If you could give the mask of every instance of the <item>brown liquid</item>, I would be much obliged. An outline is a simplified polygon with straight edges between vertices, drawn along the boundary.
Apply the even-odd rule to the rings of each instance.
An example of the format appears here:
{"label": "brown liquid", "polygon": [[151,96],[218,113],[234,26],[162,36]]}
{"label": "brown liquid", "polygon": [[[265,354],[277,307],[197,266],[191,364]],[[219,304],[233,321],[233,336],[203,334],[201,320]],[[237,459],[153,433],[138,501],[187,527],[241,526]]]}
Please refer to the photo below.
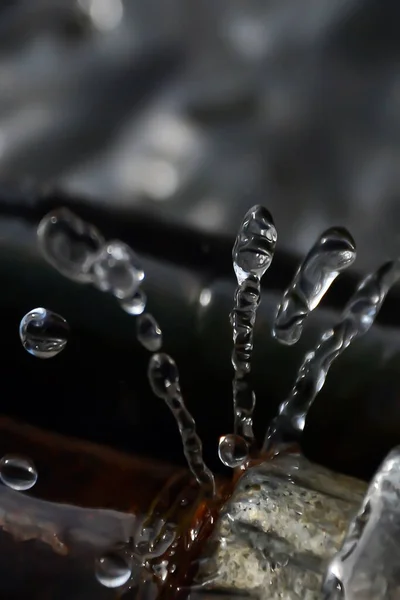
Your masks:
{"label": "brown liquid", "polygon": [[[187,470],[149,460],[132,456],[103,447],[51,433],[2,417],[0,421],[0,455],[16,454],[28,457],[34,462],[39,475],[37,485],[27,494],[18,494],[10,491],[8,496],[0,496],[0,550],[3,556],[9,557],[5,562],[9,580],[0,580],[0,596],[2,600],[26,598],[28,588],[30,600],[68,598],[76,596],[75,589],[85,589],[85,600],[121,597],[121,590],[104,589],[95,579],[93,547],[87,547],[80,539],[86,535],[95,537],[98,528],[104,529],[109,519],[121,518],[132,524],[132,534],[140,533],[137,529],[162,518],[175,533],[175,541],[163,555],[148,559],[145,564],[143,582],[150,579],[153,588],[142,597],[168,599],[187,596],[197,568],[196,559],[200,556],[203,545],[211,533],[220,509],[230,492],[233,482],[218,481],[216,498],[209,499]],[[61,526],[65,513],[72,512],[61,505],[71,505],[90,509],[80,511],[76,523],[68,521],[68,527]],[[163,579],[158,578],[153,569],[163,561],[168,565],[169,575]],[[78,542],[65,532],[79,529]],[[65,589],[72,580],[77,580],[69,595]],[[108,509],[119,513],[110,513],[96,509]],[[10,498],[16,501],[10,507]],[[135,522],[133,516],[140,518]]]}

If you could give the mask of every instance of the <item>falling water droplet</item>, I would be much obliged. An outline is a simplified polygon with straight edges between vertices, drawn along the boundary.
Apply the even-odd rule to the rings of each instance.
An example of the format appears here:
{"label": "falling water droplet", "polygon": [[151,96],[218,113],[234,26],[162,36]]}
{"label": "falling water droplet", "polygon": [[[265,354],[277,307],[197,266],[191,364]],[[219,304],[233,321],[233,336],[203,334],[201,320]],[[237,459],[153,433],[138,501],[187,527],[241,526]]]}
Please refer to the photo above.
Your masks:
{"label": "falling water droplet", "polygon": [[104,238],[96,228],[82,220],[67,209],[63,208],[51,212],[44,217],[39,224],[37,231],[38,243],[44,257],[55,269],[68,278],[81,283],[91,283],[92,275],[89,271],[88,266],[92,257],[104,245]]}
{"label": "falling water droplet", "polygon": [[38,475],[35,467],[31,461],[22,457],[13,456],[4,456],[0,462],[0,479],[5,486],[17,491],[25,491],[30,489],[37,483]]}
{"label": "falling water droplet", "polygon": [[301,335],[304,323],[310,312],[316,308],[324,295],[338,275],[347,268],[352,265],[356,257],[355,243],[351,235],[344,228],[330,228],[321,235],[300,266],[292,282],[284,294],[278,309],[273,328],[273,336],[282,343],[291,345],[297,342]]}
{"label": "falling water droplet", "polygon": [[277,237],[277,233],[271,216],[268,210],[261,206],[257,205],[250,209],[246,214],[243,220],[233,248],[233,264],[235,272],[239,285],[250,275],[255,275],[260,279],[269,267],[273,257]]}
{"label": "falling water droplet", "polygon": [[167,397],[172,399],[177,393],[180,393],[179,382],[179,373],[175,362],[168,354],[157,354],[152,356],[149,362],[148,373],[150,384],[155,395],[165,400]]}
{"label": "falling water droplet", "polygon": [[179,374],[174,360],[168,355],[164,353],[158,353],[152,355],[149,362],[148,371],[148,378],[154,394],[163,399],[171,410],[177,422],[182,439],[184,452],[190,469],[195,477],[198,483],[203,485],[208,492],[213,496],[215,489],[214,476],[204,463],[202,452],[202,443],[196,432],[196,427],[194,419],[186,407],[181,393],[179,381]]}
{"label": "falling water droplet", "polygon": [[255,406],[255,395],[252,390],[249,378],[253,348],[253,334],[256,317],[256,312],[260,302],[260,279],[269,267],[273,258],[277,237],[277,233],[270,213],[263,206],[255,206],[247,212],[239,230],[232,252],[234,270],[238,281],[238,286],[235,293],[234,308],[230,316],[233,333],[233,341],[232,362],[235,372],[233,382],[234,426],[234,432],[252,444],[254,437],[252,422],[252,417]]}
{"label": "falling water droplet", "polygon": [[111,550],[103,555],[96,561],[95,571],[98,582],[102,585],[108,588],[117,588],[122,586],[130,580],[131,575],[130,556],[129,558],[123,550]]}
{"label": "falling water droplet", "polygon": [[128,300],[132,298],[138,289],[145,276],[144,272],[140,266],[137,256],[129,246],[121,241],[115,240],[105,244],[91,263],[90,270],[93,273],[94,283],[100,290],[110,292],[117,298],[121,300]]}
{"label": "falling water droplet", "polygon": [[242,465],[246,462],[249,452],[249,448],[247,442],[240,436],[233,434],[229,434],[221,437],[220,436],[218,448],[218,454],[221,461],[224,465],[230,468],[236,468]]}
{"label": "falling water droplet", "polygon": [[19,332],[20,338],[24,348],[31,354],[36,357],[43,359],[52,358],[61,352],[65,347],[67,343],[69,335],[69,327],[67,322],[63,317],[44,308],[37,308],[32,310],[24,316],[20,323]]}
{"label": "falling water droplet", "polygon": [[383,264],[375,273],[369,275],[362,281],[344,309],[341,320],[331,329],[325,332],[314,350],[306,354],[289,397],[281,404],[278,415],[269,426],[263,448],[269,449],[273,446],[277,447],[282,444],[296,442],[304,428],[307,414],[317,395],[323,387],[329,370],[334,360],[342,354],[355,339],[367,333],[380,310],[389,290],[400,278],[400,259]]}
{"label": "falling water droplet", "polygon": [[146,296],[144,292],[139,289],[132,297],[126,300],[120,300],[119,302],[122,309],[131,315],[141,315],[144,311],[146,306],[147,300]]}
{"label": "falling water droplet", "polygon": [[137,339],[148,351],[155,352],[161,349],[162,343],[162,332],[155,319],[150,313],[144,313],[137,318]]}

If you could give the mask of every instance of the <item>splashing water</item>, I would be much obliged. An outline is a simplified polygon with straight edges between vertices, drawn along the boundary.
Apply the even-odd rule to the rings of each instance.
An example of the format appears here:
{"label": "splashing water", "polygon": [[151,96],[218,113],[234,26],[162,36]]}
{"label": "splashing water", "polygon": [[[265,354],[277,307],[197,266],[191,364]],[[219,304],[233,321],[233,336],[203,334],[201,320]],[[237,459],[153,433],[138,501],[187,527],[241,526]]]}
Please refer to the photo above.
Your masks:
{"label": "splashing water", "polygon": [[0,479],[3,484],[12,489],[18,491],[26,491],[32,488],[37,483],[38,475],[35,466],[31,461],[25,458],[16,456],[4,456],[0,462]]}
{"label": "splashing water", "polygon": [[126,300],[121,300],[119,303],[122,309],[126,312],[131,315],[137,316],[142,314],[146,307],[147,300],[146,296],[144,292],[139,289],[130,299]]}
{"label": "splashing water", "polygon": [[139,315],[144,311],[146,303],[146,296],[139,288],[145,275],[137,256],[130,247],[121,241],[115,240],[107,242],[98,230],[93,226],[83,221],[67,209],[60,209],[48,213],[39,224],[37,232],[39,246],[45,259],[57,270],[65,276],[79,283],[92,284],[102,291],[109,292],[118,300],[123,310],[132,315]]}
{"label": "splashing water", "polygon": [[92,258],[104,244],[104,238],[96,228],[82,220],[67,209],[61,208],[46,215],[39,224],[37,231],[38,244],[45,258],[53,267],[67,278],[80,283],[89,283],[93,280],[88,268]]}
{"label": "splashing water", "polygon": [[43,359],[53,358],[65,348],[68,340],[70,330],[67,321],[61,316],[51,311],[44,308],[36,308],[27,313],[20,322],[19,331],[20,338],[24,348],[31,354],[36,357]]}
{"label": "splashing water", "polygon": [[145,348],[151,352],[155,352],[161,349],[162,343],[162,332],[155,319],[150,313],[145,313],[138,317],[136,322],[137,328],[137,339]]}
{"label": "splashing water", "polygon": [[355,243],[352,237],[344,228],[330,228],[321,235],[300,266],[292,282],[285,292],[277,312],[272,331],[274,337],[280,342],[291,346],[300,339],[304,323],[310,312],[316,308],[324,295],[338,275],[347,268],[352,265],[356,257]]}
{"label": "splashing water", "polygon": [[92,257],[91,261],[87,263],[85,268],[93,273],[93,282],[101,291],[110,292],[119,300],[128,300],[133,298],[145,276],[143,269],[140,267],[138,259],[136,255],[128,245],[118,240],[114,240],[106,243],[96,255]]}
{"label": "splashing water", "polygon": [[256,205],[247,212],[243,220],[233,247],[233,266],[239,285],[247,278],[251,275],[261,278],[269,267],[273,257],[277,238],[277,234],[272,217],[267,209],[261,206]]}
{"label": "splashing water", "polygon": [[233,310],[230,317],[233,333],[233,342],[232,363],[235,371],[233,383],[234,421],[235,440],[239,445],[238,452],[233,451],[238,457],[244,441],[252,443],[254,439],[252,424],[252,417],[255,405],[255,396],[249,381],[249,375],[251,368],[251,359],[253,348],[253,333],[256,317],[256,313],[260,300],[260,280],[270,265],[273,257],[277,236],[276,230],[270,213],[263,206],[255,206],[247,212],[242,223],[235,241],[232,254],[234,270],[237,278],[238,286],[235,293]]}
{"label": "splashing water", "polygon": [[95,569],[96,577],[99,583],[105,587],[113,589],[123,586],[130,579],[132,571],[130,564],[131,560],[123,549],[115,549],[103,554],[96,562]]}
{"label": "splashing water", "polygon": [[[344,598],[351,600],[368,600],[398,598],[400,591],[400,575],[399,570],[400,550],[398,541],[400,529],[400,447],[396,447],[386,457],[373,478],[358,512],[350,523],[341,547],[328,566],[323,587],[325,600],[332,600]],[[338,595],[338,587],[342,595]]]}
{"label": "splashing water", "polygon": [[[157,352],[162,346],[162,334],[154,318],[145,311],[146,297],[140,288],[144,273],[134,252],[121,241],[106,242],[98,231],[63,208],[42,219],[38,229],[39,244],[46,259],[59,271],[74,281],[92,284],[113,295],[128,314],[140,315],[137,322],[137,338],[150,352]],[[263,207],[256,206],[246,214],[233,248],[233,264],[238,284],[231,318],[234,346],[231,358],[235,372],[233,384],[235,426],[234,433],[220,437],[218,451],[220,461],[233,469],[245,464],[254,440],[252,415],[256,404],[250,381],[254,326],[260,299],[260,280],[272,262],[277,236],[271,216]],[[367,332],[372,325],[390,288],[400,277],[400,261],[391,261],[364,280],[346,306],[340,322],[322,336],[317,347],[306,355],[289,398],[281,406],[278,414],[268,430],[264,447],[279,449],[298,439],[304,428],[307,412],[324,383],[331,365],[353,340]],[[304,322],[337,276],[355,261],[355,243],[345,229],[332,228],[322,234],[301,265],[284,295],[275,320],[273,334],[280,342],[294,344],[301,335]],[[201,442],[197,434],[194,419],[186,408],[182,397],[176,364],[169,355],[156,353],[149,359],[148,376],[153,392],[167,403],[178,424],[188,464],[197,481],[208,494],[215,495],[214,476],[204,463]],[[160,556],[173,547],[175,533],[163,525],[159,527],[144,527],[134,549],[129,555],[127,543],[122,549],[109,550],[96,560],[96,578],[104,587],[113,588],[124,586],[132,576],[133,560],[140,556],[142,567],[145,560]],[[354,580],[354,560],[362,558],[366,545],[360,543],[370,516],[363,506],[350,529],[342,550],[332,564],[327,574],[324,591],[329,600],[345,598]],[[31,462],[14,457],[4,457],[0,463],[0,481],[16,490],[26,490],[36,483],[37,473]],[[38,327],[28,318],[35,310],[22,319],[20,333],[25,348],[35,356],[48,357],[55,350],[54,341],[63,336],[31,334],[29,327]],[[400,491],[388,487],[384,490],[397,509]],[[164,568],[164,561],[154,567],[159,568],[163,582],[168,573]],[[377,570],[373,564],[361,573],[375,576]],[[379,594],[371,597],[386,597],[380,586]],[[398,466],[392,471],[398,483]],[[48,316],[54,314],[44,309],[35,309],[43,312]],[[396,559],[394,569],[398,572]]]}
{"label": "splashing water", "polygon": [[185,406],[180,387],[178,370],[174,361],[169,355],[162,353],[154,354],[150,359],[148,369],[148,378],[154,394],[165,401],[176,419],[182,439],[184,452],[190,469],[195,477],[198,483],[202,485],[213,495],[215,490],[214,476],[204,463],[202,452],[202,446],[201,441],[196,432],[195,421]]}
{"label": "splashing water", "polygon": [[218,448],[218,454],[221,461],[227,467],[234,469],[242,465],[247,459],[249,452],[249,447],[246,441],[240,436],[233,434],[229,434],[220,437]]}
{"label": "splashing water", "polygon": [[319,343],[315,349],[307,354],[299,371],[296,381],[288,399],[281,404],[278,415],[272,422],[267,432],[264,448],[269,448],[297,440],[304,428],[306,415],[318,393],[324,385],[328,371],[334,360],[341,355],[354,339],[368,332],[379,312],[389,290],[400,278],[400,259],[383,264],[375,273],[368,276],[363,280],[345,308],[340,322],[323,334]]}

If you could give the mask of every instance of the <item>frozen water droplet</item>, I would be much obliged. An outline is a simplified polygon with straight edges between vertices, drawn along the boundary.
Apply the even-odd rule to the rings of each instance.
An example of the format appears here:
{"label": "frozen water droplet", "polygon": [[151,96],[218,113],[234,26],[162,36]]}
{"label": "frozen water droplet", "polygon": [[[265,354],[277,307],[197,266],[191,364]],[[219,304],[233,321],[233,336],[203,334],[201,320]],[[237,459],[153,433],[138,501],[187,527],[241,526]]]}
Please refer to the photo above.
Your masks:
{"label": "frozen water droplet", "polygon": [[44,359],[51,358],[60,353],[65,347],[67,343],[69,335],[69,327],[67,322],[63,317],[44,308],[37,308],[32,310],[24,316],[20,323],[19,332],[20,338],[24,348],[31,354],[36,357]]}
{"label": "frozen water droplet", "polygon": [[137,322],[137,339],[145,348],[151,352],[155,352],[161,349],[162,343],[162,332],[153,316],[147,312],[138,317]]}
{"label": "frozen water droplet", "polygon": [[249,454],[249,448],[247,442],[240,436],[233,434],[229,434],[221,437],[220,436],[218,448],[218,454],[221,461],[226,467],[235,468],[241,466],[246,462]]}
{"label": "frozen water droplet", "polygon": [[307,353],[300,368],[294,385],[288,397],[280,406],[278,416],[273,420],[268,429],[264,445],[268,449],[275,445],[296,442],[304,428],[308,411],[324,384],[329,370],[332,364],[348,347],[355,339],[365,334],[371,327],[390,289],[400,278],[400,259],[384,263],[375,273],[369,275],[362,281],[344,309],[341,319],[334,327],[323,334],[314,350]]}
{"label": "frozen water droplet", "polygon": [[93,274],[94,284],[102,291],[110,292],[117,298],[121,300],[127,300],[132,298],[138,289],[145,276],[144,272],[140,266],[137,256],[129,246],[121,241],[116,240],[106,243],[93,260],[90,269]]}
{"label": "frozen water droplet", "polygon": [[252,208],[246,213],[238,233],[233,249],[233,264],[235,272],[239,285],[250,275],[254,275],[261,278],[270,265],[272,260],[277,239],[277,234],[272,217],[267,209],[258,205]]}
{"label": "frozen water droplet", "polygon": [[96,228],[82,220],[67,209],[63,208],[51,212],[42,219],[37,229],[38,243],[45,259],[64,276],[81,283],[90,283],[93,275],[88,271],[88,266],[92,257],[104,245],[104,238]]}
{"label": "frozen water droplet", "polygon": [[123,550],[111,550],[100,557],[96,562],[96,566],[95,570],[97,579],[100,584],[108,588],[117,588],[122,586],[127,583],[131,576],[131,572],[130,559]]}
{"label": "frozen water droplet", "polygon": [[120,300],[120,304],[121,308],[131,315],[141,315],[144,311],[146,306],[147,300],[146,296],[144,292],[139,289],[132,297],[126,300]]}
{"label": "frozen water droplet", "polygon": [[176,419],[181,435],[184,452],[189,467],[196,479],[198,483],[204,485],[208,492],[213,496],[215,490],[214,477],[203,461],[202,450],[202,443],[196,432],[196,427],[194,419],[186,407],[181,393],[179,381],[179,374],[174,360],[168,355],[164,353],[158,353],[152,355],[149,362],[148,371],[148,376],[150,384],[154,393],[165,401]]}
{"label": "frozen water droplet", "polygon": [[38,475],[35,467],[31,461],[22,457],[13,456],[4,456],[0,462],[0,479],[4,485],[17,491],[25,491],[30,489],[37,483]]}
{"label": "frozen water droplet", "polygon": [[300,266],[292,282],[284,294],[278,309],[273,328],[273,335],[280,342],[290,345],[296,343],[300,338],[304,322],[312,310],[316,308],[324,295],[338,275],[347,268],[352,265],[356,257],[355,243],[351,235],[344,228],[331,228],[321,235]]}

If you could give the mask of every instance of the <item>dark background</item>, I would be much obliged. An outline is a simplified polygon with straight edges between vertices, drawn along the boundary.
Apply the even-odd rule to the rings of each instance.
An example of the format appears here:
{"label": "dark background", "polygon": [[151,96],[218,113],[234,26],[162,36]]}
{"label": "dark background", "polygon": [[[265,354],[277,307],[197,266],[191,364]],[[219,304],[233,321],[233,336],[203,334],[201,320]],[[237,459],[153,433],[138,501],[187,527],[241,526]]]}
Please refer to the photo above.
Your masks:
{"label": "dark background", "polygon": [[[144,260],[148,306],[163,330],[166,350],[176,358],[186,403],[196,419],[208,462],[216,469],[218,436],[232,430],[230,313],[235,285],[230,253],[242,216],[254,203],[263,203],[272,212],[279,235],[275,261],[263,281],[263,295],[256,328],[253,379],[257,397],[255,427],[260,443],[270,419],[288,392],[303,356],[338,317],[359,278],[400,253],[400,36],[400,4],[395,0],[86,0],[2,2],[0,14],[0,318],[2,335],[0,412],[46,428],[110,445],[127,451],[184,464],[179,435],[168,409],[150,391],[145,372],[149,355],[135,340],[135,318],[124,314],[112,297],[66,280],[47,265],[37,252],[35,236],[37,222],[51,207],[66,206],[99,227],[106,237],[128,241]],[[313,460],[368,478],[389,449],[400,442],[399,288],[392,290],[375,326],[339,358],[310,414],[303,444]],[[352,271],[339,278],[308,322],[300,342],[290,349],[279,345],[270,335],[275,306],[304,254],[324,229],[335,224],[349,228],[357,243],[358,257]],[[66,350],[53,360],[41,361],[25,353],[19,341],[18,324],[24,313],[40,305],[64,315],[73,332]]]}

